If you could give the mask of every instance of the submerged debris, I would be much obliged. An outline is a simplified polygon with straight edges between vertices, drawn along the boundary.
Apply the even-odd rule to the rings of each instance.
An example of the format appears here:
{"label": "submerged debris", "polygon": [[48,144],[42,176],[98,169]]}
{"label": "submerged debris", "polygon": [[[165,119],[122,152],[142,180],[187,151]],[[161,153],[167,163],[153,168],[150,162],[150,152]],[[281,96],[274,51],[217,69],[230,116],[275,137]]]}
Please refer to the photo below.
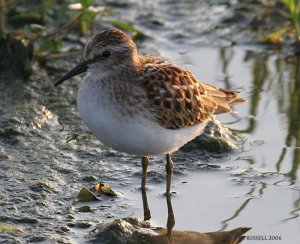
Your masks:
{"label": "submerged debris", "polygon": [[81,190],[78,195],[78,201],[80,202],[84,202],[97,201],[101,199],[99,198],[102,194],[113,197],[113,196],[117,196],[117,193],[112,190],[109,185],[101,183],[96,183],[91,189],[83,188]]}
{"label": "submerged debris", "polygon": [[112,190],[108,184],[98,183],[96,183],[93,188],[94,192],[95,190],[96,195],[101,195],[102,193],[109,196],[117,196],[117,193]]}

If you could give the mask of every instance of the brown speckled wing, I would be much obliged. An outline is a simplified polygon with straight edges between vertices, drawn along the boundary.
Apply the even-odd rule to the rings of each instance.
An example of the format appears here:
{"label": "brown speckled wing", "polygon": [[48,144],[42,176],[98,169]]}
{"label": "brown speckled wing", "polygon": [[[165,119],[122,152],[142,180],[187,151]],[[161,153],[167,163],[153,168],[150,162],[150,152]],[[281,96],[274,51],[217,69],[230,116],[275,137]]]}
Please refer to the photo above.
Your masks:
{"label": "brown speckled wing", "polygon": [[211,114],[218,108],[217,104],[209,93],[208,94],[202,84],[196,80],[194,76],[189,72],[173,64],[161,61],[158,59],[154,59],[145,64],[141,81],[147,95],[147,97],[152,107],[156,113],[155,117],[163,127],[170,129],[177,129],[186,127],[203,122],[208,119]]}

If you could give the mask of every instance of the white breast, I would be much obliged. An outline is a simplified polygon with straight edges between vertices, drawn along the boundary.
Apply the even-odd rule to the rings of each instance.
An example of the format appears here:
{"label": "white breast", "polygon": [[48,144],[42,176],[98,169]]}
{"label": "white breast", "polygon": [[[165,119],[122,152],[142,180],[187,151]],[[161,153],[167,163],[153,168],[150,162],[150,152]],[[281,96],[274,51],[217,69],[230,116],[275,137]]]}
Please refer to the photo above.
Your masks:
{"label": "white breast", "polygon": [[81,82],[77,100],[79,112],[82,118],[89,128],[102,143],[116,150],[130,154],[146,156],[167,154],[175,151],[183,145],[194,138],[202,132],[206,124],[206,123],[199,124],[182,129],[174,130],[162,128],[159,124],[144,117],[143,117],[141,112],[133,117],[127,116],[121,113],[109,100],[108,91],[99,87],[95,81],[94,82],[89,76],[87,79]]}

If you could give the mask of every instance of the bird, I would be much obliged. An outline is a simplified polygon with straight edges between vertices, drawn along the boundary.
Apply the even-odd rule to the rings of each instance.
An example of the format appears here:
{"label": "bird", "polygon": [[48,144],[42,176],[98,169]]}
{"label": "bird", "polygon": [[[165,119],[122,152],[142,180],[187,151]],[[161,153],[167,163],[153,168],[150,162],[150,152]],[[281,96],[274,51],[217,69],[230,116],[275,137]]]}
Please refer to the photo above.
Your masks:
{"label": "bird", "polygon": [[132,39],[122,31],[117,29],[106,29],[93,37],[88,43],[84,51],[83,58],[80,63],[56,82],[56,86],[76,75],[87,72],[86,76],[80,82],[77,98],[78,111],[82,119],[94,135],[105,145],[115,150],[142,157],[142,178],[141,189],[145,192],[147,172],[150,156],[161,155],[166,156],[166,196],[170,197],[171,180],[173,169],[173,163],[171,155],[184,145],[202,133],[206,125],[214,114],[233,112],[231,105],[242,103],[246,100],[241,98],[238,92],[218,87],[201,82],[189,71],[175,64],[157,57],[139,54],[136,45]]}

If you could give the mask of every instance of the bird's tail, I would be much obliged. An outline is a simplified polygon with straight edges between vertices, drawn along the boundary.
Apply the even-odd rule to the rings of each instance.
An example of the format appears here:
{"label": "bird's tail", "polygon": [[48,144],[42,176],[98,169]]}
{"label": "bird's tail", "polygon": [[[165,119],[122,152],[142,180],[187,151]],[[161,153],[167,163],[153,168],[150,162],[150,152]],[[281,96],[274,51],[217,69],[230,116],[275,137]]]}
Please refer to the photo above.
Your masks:
{"label": "bird's tail", "polygon": [[213,114],[218,114],[230,112],[234,112],[235,111],[231,109],[230,105],[238,104],[241,103],[246,102],[246,100],[240,97],[238,92],[226,89],[203,83],[202,84],[203,86],[206,91],[213,99],[217,104],[217,107]]}

